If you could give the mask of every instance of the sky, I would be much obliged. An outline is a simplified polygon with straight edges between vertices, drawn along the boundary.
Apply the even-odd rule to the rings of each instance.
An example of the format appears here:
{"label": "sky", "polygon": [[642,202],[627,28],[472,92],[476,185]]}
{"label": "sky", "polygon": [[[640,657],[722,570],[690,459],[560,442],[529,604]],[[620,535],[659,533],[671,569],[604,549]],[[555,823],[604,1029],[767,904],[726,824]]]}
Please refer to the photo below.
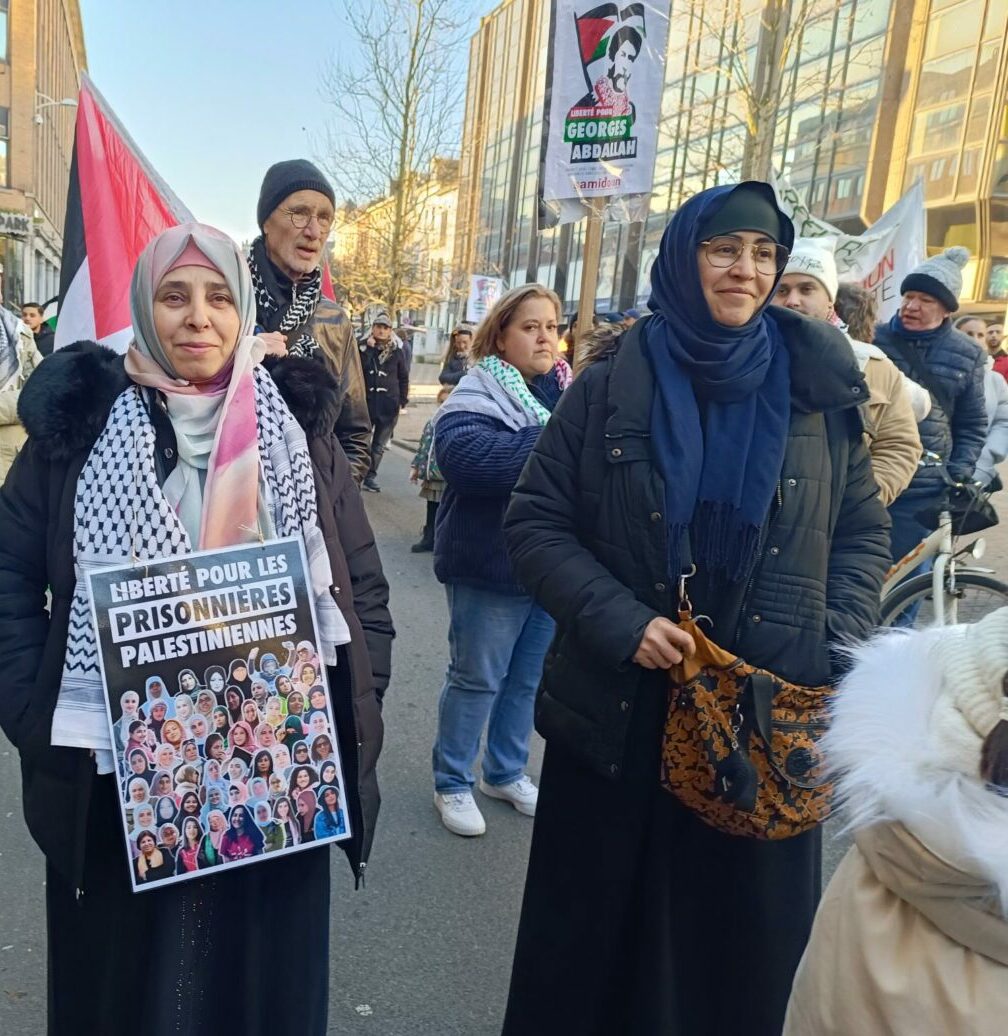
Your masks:
{"label": "sky", "polygon": [[198,220],[217,226],[240,242],[256,236],[255,209],[263,173],[276,160],[300,157],[318,161],[330,110],[319,93],[320,70],[350,44],[336,0],[315,0],[295,5],[276,0],[80,0],[89,75],[148,160]]}

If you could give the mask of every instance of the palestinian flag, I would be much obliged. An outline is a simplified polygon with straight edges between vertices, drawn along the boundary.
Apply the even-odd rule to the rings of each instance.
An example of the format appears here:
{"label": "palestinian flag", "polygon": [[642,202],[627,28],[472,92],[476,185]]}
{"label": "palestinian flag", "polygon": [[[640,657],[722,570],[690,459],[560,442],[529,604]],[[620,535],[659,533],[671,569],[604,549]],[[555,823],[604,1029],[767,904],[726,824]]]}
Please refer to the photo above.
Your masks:
{"label": "palestinian flag", "polygon": [[323,262],[322,270],[321,293],[324,297],[332,301],[336,302],[335,290],[329,266],[328,257]]}
{"label": "palestinian flag", "polygon": [[[580,56],[585,77],[589,90],[607,66],[608,48],[613,34],[622,26],[629,26],[637,30],[641,37],[645,38],[645,4],[635,3],[622,8],[614,3],[607,3],[595,7],[581,15],[574,16]],[[597,62],[604,63],[593,69]]]}
{"label": "palestinian flag", "polygon": [[133,269],[142,250],[157,233],[194,217],[163,182],[129,136],[87,75],[82,74],[67,202],[61,270],[59,312],[54,347],[59,348],[79,339],[90,339],[124,352],[132,336],[129,302],[129,288]]}

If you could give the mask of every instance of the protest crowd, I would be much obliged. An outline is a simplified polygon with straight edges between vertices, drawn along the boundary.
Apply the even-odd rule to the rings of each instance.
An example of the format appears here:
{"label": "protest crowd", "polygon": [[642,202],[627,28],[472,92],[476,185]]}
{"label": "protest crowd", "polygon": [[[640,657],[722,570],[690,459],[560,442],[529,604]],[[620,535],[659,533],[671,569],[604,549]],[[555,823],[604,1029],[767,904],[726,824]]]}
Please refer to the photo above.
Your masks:
{"label": "protest crowd", "polygon": [[[966,249],[931,255],[902,280],[898,313],[880,322],[871,292],[841,280],[831,245],[796,233],[770,184],[750,181],[699,191],[669,221],[651,271],[649,309],[609,314],[581,335],[551,289],[531,282],[504,292],[478,324],[456,323],[442,361],[438,402],[409,465],[425,514],[415,553],[428,554],[447,603],[446,669],[431,735],[431,822],[464,839],[487,832],[481,797],[504,801],[535,824],[502,1033],[512,1036],[1000,1032],[1008,1005],[1008,871],[1003,849],[1008,787],[1008,609],[967,625],[914,629],[912,610],[880,634],[880,602],[889,569],[937,529],[948,483],[977,495],[999,490],[996,466],[1008,456],[1008,350],[1001,326],[960,311]],[[347,313],[323,292],[323,249],[334,219],[335,191],[310,161],[278,160],[264,175],[248,254],[216,228],[185,222],[155,235],[137,260],[128,292],[133,336],[125,357],[91,341],[55,345],[38,303],[0,312],[0,336],[16,348],[17,370],[0,393],[0,724],[21,757],[24,817],[46,861],[49,1032],[75,1032],[84,1007],[108,1035],[135,1031],[141,1007],[148,1033],[326,1033],[328,1003],[330,847],[335,842],[360,884],[379,825],[383,700],[392,679],[389,587],[362,494],[378,492],[399,416],[411,404],[408,344],[383,309],[356,335]],[[822,828],[833,794],[854,832],[854,844],[823,893]],[[277,966],[265,929],[297,947],[297,996],[277,999]],[[527,772],[533,727],[547,745],[538,782]],[[261,910],[295,888],[308,909]],[[239,624],[225,609],[256,612]]]}

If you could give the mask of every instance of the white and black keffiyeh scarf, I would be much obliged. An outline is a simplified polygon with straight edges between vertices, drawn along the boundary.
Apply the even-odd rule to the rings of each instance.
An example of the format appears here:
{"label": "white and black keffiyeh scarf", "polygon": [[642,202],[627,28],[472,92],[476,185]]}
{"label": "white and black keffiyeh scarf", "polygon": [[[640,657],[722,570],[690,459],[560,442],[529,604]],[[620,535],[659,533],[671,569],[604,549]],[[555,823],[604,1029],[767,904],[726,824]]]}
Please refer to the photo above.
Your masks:
{"label": "white and black keffiyeh scarf", "polygon": [[[115,401],[106,424],[79,477],[75,495],[74,546],[76,585],[70,613],[66,657],[51,732],[52,745],[94,749],[99,773],[112,772],[114,765],[87,582],[88,571],[192,552],[191,540],[158,483],[154,459],[156,435],[138,386],[125,390]],[[336,665],[338,646],[350,642],[350,632],[332,594],[332,572],[318,518],[313,469],[305,436],[270,377],[259,367],[254,372],[259,449],[264,498],[277,537],[302,536],[305,546],[319,629],[319,651],[327,665]]]}
{"label": "white and black keffiyeh scarf", "polygon": [[[251,273],[256,302],[258,321],[267,332],[277,331],[286,334],[304,326],[313,316],[321,296],[322,268],[317,269],[305,280],[291,283],[290,297],[276,280],[266,255],[263,237],[258,237],[250,246],[246,259]],[[303,331],[295,340],[287,342],[287,351],[290,356],[312,358],[322,348],[310,333]]]}

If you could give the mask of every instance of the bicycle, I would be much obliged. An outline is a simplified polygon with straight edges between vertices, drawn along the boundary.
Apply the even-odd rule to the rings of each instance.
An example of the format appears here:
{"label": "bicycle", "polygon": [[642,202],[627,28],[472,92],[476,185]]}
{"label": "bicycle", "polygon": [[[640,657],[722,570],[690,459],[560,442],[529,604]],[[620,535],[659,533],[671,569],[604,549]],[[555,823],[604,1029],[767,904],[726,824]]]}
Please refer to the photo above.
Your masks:
{"label": "bicycle", "polygon": [[[996,578],[994,570],[972,564],[981,559],[987,546],[981,536],[960,547],[958,540],[997,524],[998,518],[989,502],[990,495],[1002,487],[997,477],[986,487],[955,483],[936,454],[927,453],[919,466],[940,468],[946,488],[937,519],[937,528],[891,568],[883,585],[881,601],[881,626],[923,627],[975,622],[990,612],[1008,604],[1008,585]],[[931,573],[909,574],[932,558],[933,566]],[[933,510],[927,517],[934,519]]]}

